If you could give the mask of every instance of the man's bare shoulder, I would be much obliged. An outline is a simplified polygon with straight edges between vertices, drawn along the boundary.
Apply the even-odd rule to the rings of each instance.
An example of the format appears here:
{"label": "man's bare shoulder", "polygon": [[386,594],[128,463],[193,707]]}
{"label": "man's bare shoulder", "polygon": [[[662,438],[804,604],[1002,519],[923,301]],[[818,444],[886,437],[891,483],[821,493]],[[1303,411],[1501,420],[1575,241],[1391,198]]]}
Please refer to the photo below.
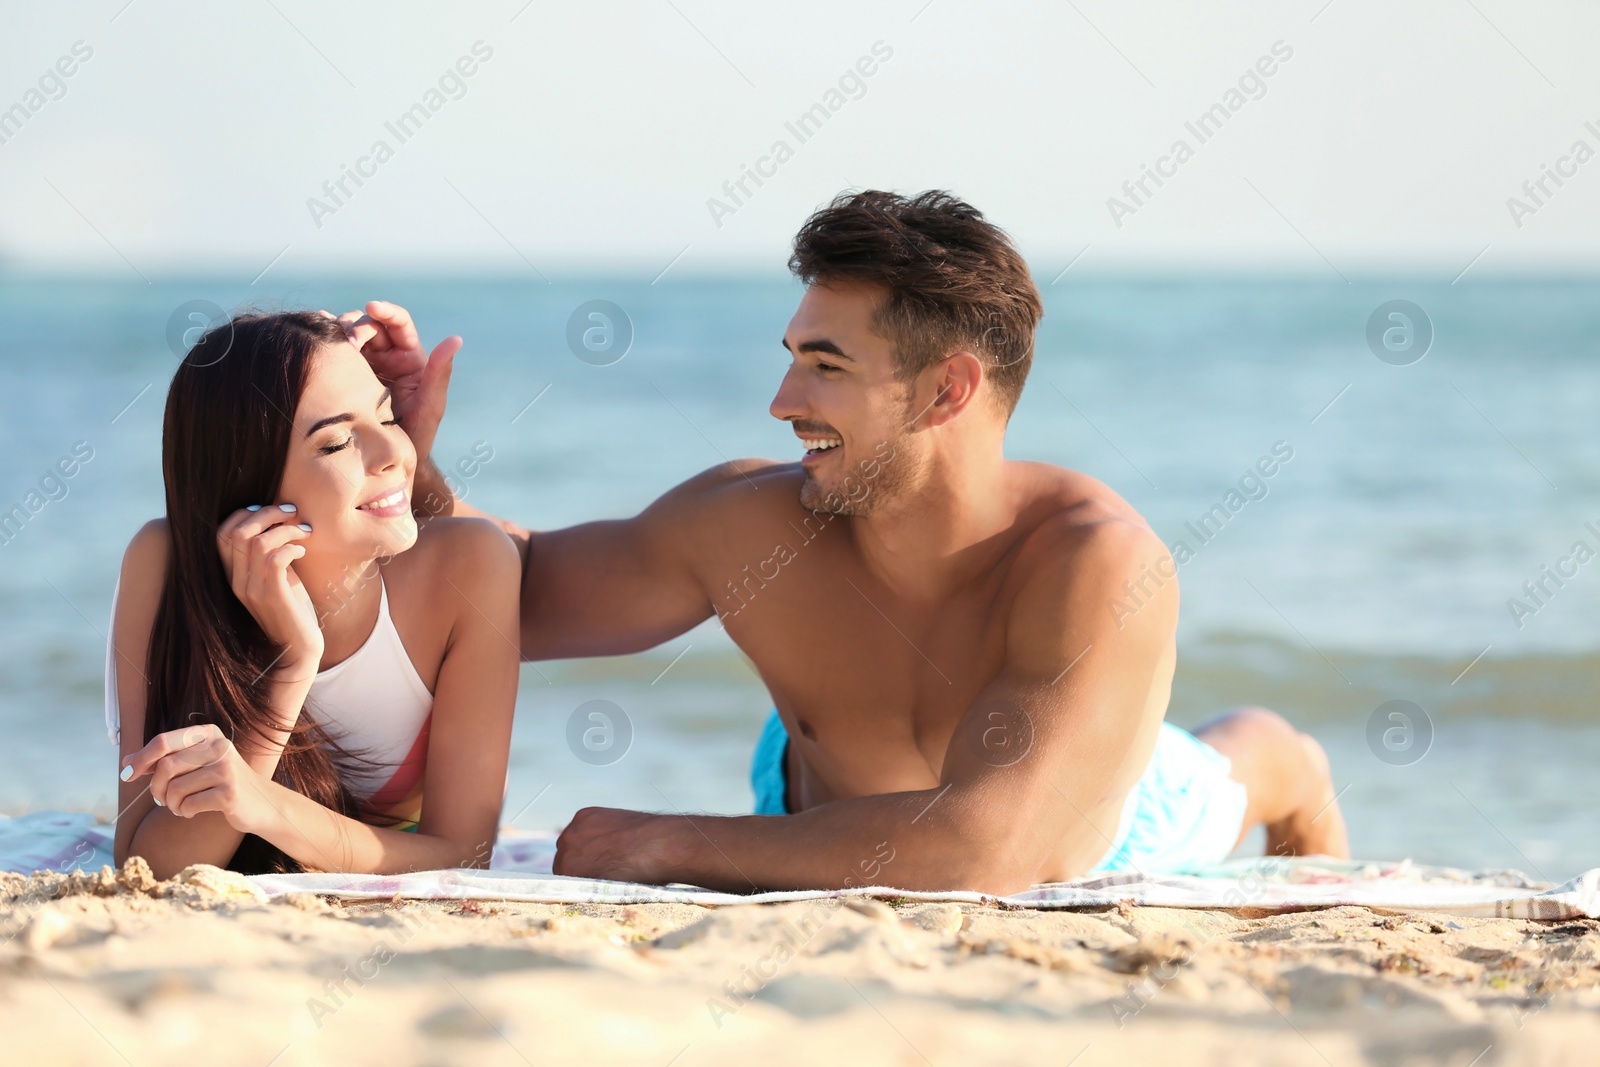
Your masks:
{"label": "man's bare shoulder", "polygon": [[759,459],[739,459],[710,468],[677,485],[652,503],[628,527],[636,540],[634,550],[652,561],[653,568],[683,563],[704,579],[732,560],[744,561],[753,552],[770,553],[775,537],[803,515],[798,502],[803,476],[798,464]]}
{"label": "man's bare shoulder", "polygon": [[[752,489],[758,491],[766,485],[798,487],[804,476],[799,463],[762,458],[743,458],[726,462],[706,470],[682,483],[679,488],[707,494],[714,494],[724,490]],[[742,498],[743,494],[736,492],[734,496]]]}
{"label": "man's bare shoulder", "polygon": [[[1142,516],[1115,492],[1091,476],[1042,464],[1029,464],[1018,473],[1029,523],[1014,552],[1008,583],[1015,592],[1009,617],[1012,654],[1049,667],[1062,652],[1077,652],[1057,645],[1095,644],[1128,628],[1128,635],[1152,649],[1169,646],[1177,625],[1179,598],[1176,569],[1166,547]],[[1137,626],[1127,627],[1127,620],[1137,616]]]}
{"label": "man's bare shoulder", "polygon": [[799,508],[798,499],[804,475],[799,463],[753,458],[730,461],[704,471],[680,484],[653,505],[652,510],[662,509],[680,517],[690,513],[714,524],[771,517],[789,518]]}
{"label": "man's bare shoulder", "polygon": [[1127,523],[1149,530],[1148,525],[1136,509],[1108,485],[1085,473],[1045,463],[1028,461],[1012,461],[1007,464],[1009,480],[1020,513],[1035,513],[1051,519],[1050,526],[1060,532],[1069,527],[1090,527],[1109,522]]}
{"label": "man's bare shoulder", "polygon": [[1106,484],[1081,472],[1042,463],[1016,463],[1013,477],[1020,499],[1019,514],[1029,517],[1027,531],[1018,546],[1016,561],[1017,575],[1025,581],[1051,577],[1064,581],[1082,577],[1085,571],[1100,572],[1115,585],[1167,555],[1166,547],[1140,513]]}

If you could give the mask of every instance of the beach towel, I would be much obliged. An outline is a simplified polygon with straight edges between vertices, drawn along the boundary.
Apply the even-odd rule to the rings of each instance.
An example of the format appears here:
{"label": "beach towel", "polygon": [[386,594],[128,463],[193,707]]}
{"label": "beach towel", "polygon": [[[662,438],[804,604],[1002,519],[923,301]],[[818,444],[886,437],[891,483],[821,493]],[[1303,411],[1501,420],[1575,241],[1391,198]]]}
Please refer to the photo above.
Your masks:
{"label": "beach towel", "polygon": [[[884,885],[835,891],[792,891],[737,894],[681,885],[662,886],[558,876],[551,873],[556,834],[504,828],[487,870],[455,869],[395,875],[293,874],[249,876],[263,901],[299,892],[353,899],[468,899],[540,902],[629,904],[671,902],[711,906],[849,897],[871,897],[893,901],[946,901],[1045,909],[1113,907],[1125,901],[1135,905],[1181,908],[1216,908],[1267,913],[1353,905],[1384,912],[1426,912],[1448,915],[1548,920],[1600,917],[1600,868],[1556,886],[1534,881],[1515,871],[1473,872],[1411,863],[1268,858],[1233,860],[1193,875],[1112,874],[1038,886],[1003,898],[974,892],[915,892]],[[42,811],[0,820],[0,870],[30,873],[35,870],[82,870],[90,874],[111,863],[111,827],[86,814]]]}

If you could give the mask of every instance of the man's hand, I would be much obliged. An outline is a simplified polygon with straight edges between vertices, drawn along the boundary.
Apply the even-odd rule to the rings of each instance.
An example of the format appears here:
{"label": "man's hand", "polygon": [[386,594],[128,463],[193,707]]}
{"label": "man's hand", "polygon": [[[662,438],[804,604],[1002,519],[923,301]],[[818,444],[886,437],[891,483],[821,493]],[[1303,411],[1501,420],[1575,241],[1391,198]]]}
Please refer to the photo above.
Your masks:
{"label": "man's hand", "polygon": [[351,311],[339,316],[348,336],[366,358],[379,379],[391,387],[394,411],[411,439],[420,461],[427,459],[446,407],[446,396],[454,357],[463,344],[461,336],[452,335],[442,341],[427,355],[409,313],[403,307],[379,300],[367,303],[365,312]]}
{"label": "man's hand", "polygon": [[562,875],[657,884],[666,881],[672,868],[667,841],[679,818],[597,806],[579,810],[558,838],[553,873]]}

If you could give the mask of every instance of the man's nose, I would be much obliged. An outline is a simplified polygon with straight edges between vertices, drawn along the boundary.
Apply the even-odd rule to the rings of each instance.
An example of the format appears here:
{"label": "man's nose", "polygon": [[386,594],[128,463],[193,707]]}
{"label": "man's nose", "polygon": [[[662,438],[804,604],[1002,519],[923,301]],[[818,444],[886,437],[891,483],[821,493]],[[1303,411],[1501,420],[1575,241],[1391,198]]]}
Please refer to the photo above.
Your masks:
{"label": "man's nose", "polygon": [[791,421],[804,417],[807,411],[801,387],[797,381],[794,366],[786,373],[769,407],[769,411],[775,418],[785,421]]}

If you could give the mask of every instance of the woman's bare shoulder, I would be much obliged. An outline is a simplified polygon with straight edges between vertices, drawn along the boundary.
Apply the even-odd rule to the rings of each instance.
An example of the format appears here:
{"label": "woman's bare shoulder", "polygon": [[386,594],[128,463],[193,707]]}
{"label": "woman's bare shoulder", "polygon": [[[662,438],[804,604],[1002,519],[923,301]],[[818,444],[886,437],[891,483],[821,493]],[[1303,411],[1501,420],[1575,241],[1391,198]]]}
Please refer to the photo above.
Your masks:
{"label": "woman's bare shoulder", "polygon": [[420,524],[417,541],[412,548],[389,562],[389,569],[399,565],[402,570],[429,584],[451,582],[463,589],[506,581],[517,583],[520,579],[521,560],[516,545],[500,526],[488,519],[473,517],[436,516]]}
{"label": "woman's bare shoulder", "polygon": [[[166,519],[162,518],[146,522],[132,538],[124,555],[119,578],[111,636],[120,658],[130,663],[144,664],[150,634],[159,608],[165,583],[169,549],[169,537]],[[124,704],[124,717],[129,713]]]}
{"label": "woman's bare shoulder", "polygon": [[142,525],[131,540],[125,552],[120,577],[120,584],[123,596],[159,591],[165,578],[170,539],[167,520],[162,517],[150,520]]}

